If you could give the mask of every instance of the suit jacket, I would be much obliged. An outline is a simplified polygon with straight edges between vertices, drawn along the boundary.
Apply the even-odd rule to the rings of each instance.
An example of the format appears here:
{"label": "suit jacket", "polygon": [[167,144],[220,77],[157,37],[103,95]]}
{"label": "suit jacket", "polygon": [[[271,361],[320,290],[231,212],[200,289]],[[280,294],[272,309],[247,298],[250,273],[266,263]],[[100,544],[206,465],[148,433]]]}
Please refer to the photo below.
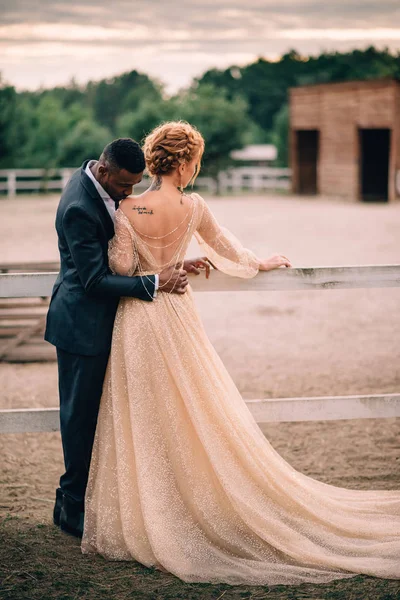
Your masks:
{"label": "suit jacket", "polygon": [[60,271],[54,286],[47,316],[45,339],[49,342],[67,352],[84,355],[93,356],[110,350],[113,325],[119,298],[123,296],[136,297],[145,301],[152,301],[155,287],[155,276],[144,282],[141,277],[128,277],[111,274],[108,262],[108,243],[114,234],[114,225],[105,205],[92,182],[85,172],[88,160],[72,176],[61,197],[56,216],[56,225],[60,258]]}

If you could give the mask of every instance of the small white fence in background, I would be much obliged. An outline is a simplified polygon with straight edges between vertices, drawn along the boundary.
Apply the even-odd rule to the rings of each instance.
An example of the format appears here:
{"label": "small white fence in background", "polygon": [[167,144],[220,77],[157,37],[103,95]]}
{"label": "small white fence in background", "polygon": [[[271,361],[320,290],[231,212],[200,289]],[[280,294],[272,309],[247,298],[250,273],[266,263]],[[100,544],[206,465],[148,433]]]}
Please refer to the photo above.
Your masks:
{"label": "small white fence in background", "polygon": [[[376,265],[372,266],[296,268],[286,270],[282,269],[261,273],[254,279],[241,279],[227,276],[214,270],[210,279],[191,277],[191,285],[196,292],[227,292],[297,290],[319,290],[400,287],[400,265]],[[371,395],[299,398],[287,398],[252,400],[246,402],[258,424],[283,421],[302,421],[400,417],[400,393]],[[59,429],[59,413],[57,408],[0,409],[0,433],[11,433],[55,431]],[[28,274],[0,274],[0,298],[48,297],[51,292],[57,273],[30,273]]]}
{"label": "small white fence in background", "polygon": [[41,169],[27,169],[5,170],[0,170],[0,192],[5,191],[10,198],[16,196],[17,192],[30,192],[45,193],[49,191],[59,191],[64,188],[75,169],[71,168],[65,168],[63,169],[53,169],[49,170]]}
{"label": "small white fence in background", "polygon": [[[210,177],[198,177],[195,183],[195,188],[204,189],[210,194],[247,191],[253,191],[257,192],[269,190],[289,190],[291,173],[290,169],[267,167],[235,167],[219,173],[217,180]],[[32,192],[41,193],[62,191],[75,169],[71,168],[46,170],[42,169],[28,169],[0,170],[0,192],[6,192],[6,196],[12,198],[16,196],[18,192]],[[149,186],[149,179],[146,175],[141,183],[137,184],[134,189],[143,190]]]}
{"label": "small white fence in background", "polygon": [[289,190],[291,185],[291,170],[287,168],[261,167],[236,167],[219,173],[218,179],[219,191],[222,194],[244,190],[258,191],[277,190]]}

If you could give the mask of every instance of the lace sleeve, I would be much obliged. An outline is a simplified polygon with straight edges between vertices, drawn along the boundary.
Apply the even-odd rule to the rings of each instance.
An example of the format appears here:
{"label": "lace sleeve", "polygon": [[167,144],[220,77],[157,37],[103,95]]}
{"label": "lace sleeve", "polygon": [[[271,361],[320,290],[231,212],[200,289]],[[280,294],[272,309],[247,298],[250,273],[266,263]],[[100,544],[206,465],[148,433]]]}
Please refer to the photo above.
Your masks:
{"label": "lace sleeve", "polygon": [[117,210],[115,214],[115,235],[109,242],[108,251],[109,265],[112,272],[119,275],[132,276],[136,270],[137,264],[137,254],[133,238],[133,233],[127,218],[121,210]]}
{"label": "lace sleeve", "polygon": [[229,275],[244,278],[252,278],[258,273],[260,261],[254,253],[249,250],[244,248],[240,242],[230,231],[225,228],[220,226],[204,200],[201,196],[197,195],[200,203],[200,216],[195,236],[199,244],[202,253],[221,271]]}

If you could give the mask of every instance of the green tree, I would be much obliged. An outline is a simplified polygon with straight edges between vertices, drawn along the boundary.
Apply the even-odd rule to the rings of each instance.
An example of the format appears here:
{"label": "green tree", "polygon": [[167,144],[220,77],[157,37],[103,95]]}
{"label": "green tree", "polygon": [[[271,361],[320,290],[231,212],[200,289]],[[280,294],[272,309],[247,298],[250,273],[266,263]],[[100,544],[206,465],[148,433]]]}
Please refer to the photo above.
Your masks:
{"label": "green tree", "polygon": [[246,101],[241,96],[234,96],[230,99],[224,89],[217,88],[210,84],[201,84],[197,88],[192,88],[176,99],[176,118],[185,120],[194,125],[199,129],[205,140],[205,151],[203,159],[203,170],[205,174],[215,177],[221,169],[226,168],[231,162],[229,155],[231,151],[242,147],[245,143],[246,133],[251,126],[251,121],[248,115],[248,107]]}
{"label": "green tree", "polygon": [[89,83],[86,89],[88,95],[89,105],[93,109],[95,120],[107,127],[112,131],[115,131],[116,122],[119,116],[125,112],[137,110],[142,100],[146,98],[153,101],[158,101],[161,97],[161,86],[156,82],[152,81],[149,77],[134,70],[134,71],[113,78],[108,80],[102,80],[98,83]]}
{"label": "green tree", "polygon": [[32,143],[31,141],[35,131],[35,108],[30,98],[21,94],[18,96],[14,120],[12,125],[11,136],[13,147],[13,152],[11,157],[12,161],[11,167],[30,168],[32,165],[32,160],[31,151]]}
{"label": "green tree", "polygon": [[154,100],[146,99],[139,104],[137,110],[124,113],[116,120],[116,135],[123,137],[130,137],[142,143],[148,133],[162,122],[173,120],[177,117],[177,106],[176,99],[171,99],[165,100],[161,98]]}
{"label": "green tree", "polygon": [[49,95],[45,95],[39,102],[33,113],[33,128],[25,149],[25,155],[30,156],[30,166],[34,168],[36,167],[49,168],[57,166],[57,160],[58,148],[69,128],[69,121],[67,112],[62,110],[62,106],[59,100]]}
{"label": "green tree", "polygon": [[15,126],[15,121],[17,113],[17,94],[14,88],[2,82],[0,77],[0,165],[3,169],[13,165],[15,154],[15,136],[13,135]]}
{"label": "green tree", "polygon": [[97,159],[100,155],[105,145],[111,141],[112,137],[111,133],[109,129],[99,125],[94,120],[83,120],[75,124],[75,125],[62,140],[59,146],[57,157],[57,164],[64,167],[78,167],[87,159]]}

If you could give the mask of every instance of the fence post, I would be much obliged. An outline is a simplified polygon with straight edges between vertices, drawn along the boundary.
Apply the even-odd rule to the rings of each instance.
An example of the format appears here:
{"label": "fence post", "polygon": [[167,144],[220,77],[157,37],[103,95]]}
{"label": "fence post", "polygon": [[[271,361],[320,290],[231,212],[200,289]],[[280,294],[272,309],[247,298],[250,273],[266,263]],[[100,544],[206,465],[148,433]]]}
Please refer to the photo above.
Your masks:
{"label": "fence post", "polygon": [[8,174],[7,182],[8,186],[8,196],[11,198],[15,197],[16,193],[16,172],[11,170]]}
{"label": "fence post", "polygon": [[229,181],[228,175],[227,175],[226,171],[220,171],[218,174],[217,178],[218,186],[218,193],[222,195],[226,194],[228,189]]}
{"label": "fence post", "polygon": [[66,186],[69,180],[71,173],[69,169],[62,169],[61,173],[62,175],[62,188],[63,190]]}

